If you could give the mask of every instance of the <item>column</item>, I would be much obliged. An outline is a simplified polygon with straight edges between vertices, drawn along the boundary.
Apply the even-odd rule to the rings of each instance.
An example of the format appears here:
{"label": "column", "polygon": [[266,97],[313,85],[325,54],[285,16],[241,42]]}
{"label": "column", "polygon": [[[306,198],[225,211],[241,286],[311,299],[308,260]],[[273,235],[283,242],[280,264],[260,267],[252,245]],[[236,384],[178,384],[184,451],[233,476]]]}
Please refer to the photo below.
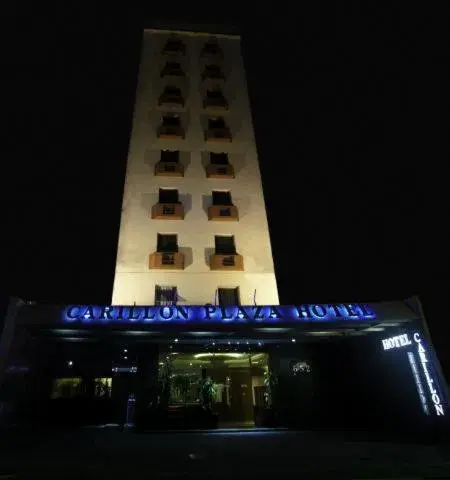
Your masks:
{"label": "column", "polygon": [[135,416],[134,421],[136,430],[141,431],[151,426],[152,418],[152,412],[155,412],[158,406],[158,398],[160,393],[158,390],[158,364],[159,360],[158,355],[158,345],[154,344],[147,344],[139,347],[138,352],[136,387],[136,393]]}

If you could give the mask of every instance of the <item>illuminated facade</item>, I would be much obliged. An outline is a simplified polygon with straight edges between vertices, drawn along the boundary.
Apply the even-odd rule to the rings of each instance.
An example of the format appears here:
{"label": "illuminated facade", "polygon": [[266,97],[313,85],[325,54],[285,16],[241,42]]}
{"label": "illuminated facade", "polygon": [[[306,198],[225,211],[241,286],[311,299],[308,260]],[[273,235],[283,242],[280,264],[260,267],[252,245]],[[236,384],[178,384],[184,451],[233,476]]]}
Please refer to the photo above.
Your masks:
{"label": "illuminated facade", "polygon": [[112,303],[116,305],[191,304],[241,304],[245,305],[278,304],[278,295],[257,154],[239,36],[158,29],[144,30],[140,69],[132,132],[128,156]]}
{"label": "illuminated facade", "polygon": [[128,423],[149,429],[251,426],[313,428],[347,427],[384,429],[441,428],[449,423],[448,393],[418,300],[375,303],[279,305],[263,194],[238,36],[149,29],[145,29],[133,126],[127,165],[112,304],[51,306],[12,301],[1,338],[0,380],[3,376],[8,398],[15,398],[24,415],[34,415],[31,421],[73,422],[80,424]]}

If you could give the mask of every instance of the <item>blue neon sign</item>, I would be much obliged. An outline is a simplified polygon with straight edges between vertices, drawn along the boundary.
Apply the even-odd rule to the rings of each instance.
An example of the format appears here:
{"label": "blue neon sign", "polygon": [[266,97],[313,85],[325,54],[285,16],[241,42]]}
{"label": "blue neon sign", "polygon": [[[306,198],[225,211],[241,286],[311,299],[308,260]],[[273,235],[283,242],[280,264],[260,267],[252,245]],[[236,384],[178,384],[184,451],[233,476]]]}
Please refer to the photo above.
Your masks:
{"label": "blue neon sign", "polygon": [[178,305],[156,306],[108,306],[74,305],[67,306],[62,312],[62,320],[67,323],[74,322],[105,324],[116,323],[120,324],[147,323],[229,323],[233,322],[244,323],[274,323],[303,321],[308,322],[330,322],[364,320],[372,320],[377,318],[376,314],[369,306],[362,304],[305,304],[296,306],[218,306],[210,305],[198,306]]}
{"label": "blue neon sign", "polygon": [[411,333],[404,333],[396,336],[381,340],[383,350],[392,350],[407,347],[406,352],[416,386],[418,394],[423,410],[426,415],[430,415],[430,412],[437,416],[445,416],[445,411],[444,402],[445,396],[440,386],[439,377],[435,370],[433,356],[430,346],[427,346],[422,334],[417,331]]}

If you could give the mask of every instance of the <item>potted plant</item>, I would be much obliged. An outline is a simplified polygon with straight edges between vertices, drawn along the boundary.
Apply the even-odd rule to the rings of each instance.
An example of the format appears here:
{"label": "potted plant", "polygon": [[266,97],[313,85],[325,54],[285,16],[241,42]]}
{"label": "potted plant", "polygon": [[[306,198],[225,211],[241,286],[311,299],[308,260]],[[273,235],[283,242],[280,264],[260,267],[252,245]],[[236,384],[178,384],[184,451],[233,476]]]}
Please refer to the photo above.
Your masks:
{"label": "potted plant", "polygon": [[268,371],[264,380],[264,385],[265,389],[264,396],[264,402],[263,425],[270,427],[275,426],[275,425],[274,399],[276,404],[276,391],[278,383],[278,376],[272,371]]}
{"label": "potted plant", "polygon": [[218,419],[218,415],[212,412],[212,410],[217,390],[216,383],[210,378],[212,377],[207,377],[203,382],[201,388],[201,403],[206,416],[205,420],[208,426],[214,427],[217,426]]}

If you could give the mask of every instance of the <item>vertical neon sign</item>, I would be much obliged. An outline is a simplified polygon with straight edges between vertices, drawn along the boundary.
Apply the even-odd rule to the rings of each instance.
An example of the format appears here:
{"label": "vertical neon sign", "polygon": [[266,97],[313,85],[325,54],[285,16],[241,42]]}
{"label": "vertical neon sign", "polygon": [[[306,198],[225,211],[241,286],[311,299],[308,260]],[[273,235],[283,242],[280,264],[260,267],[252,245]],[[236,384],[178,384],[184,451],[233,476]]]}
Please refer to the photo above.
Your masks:
{"label": "vertical neon sign", "polygon": [[432,404],[435,410],[435,414],[438,416],[444,416],[444,408],[441,399],[435,386],[439,384],[437,382],[430,371],[432,367],[427,355],[427,351],[422,342],[422,338],[418,332],[415,332],[413,336],[414,340],[417,345],[417,350],[421,365],[422,369],[428,388],[431,398]]}
{"label": "vertical neon sign", "polygon": [[414,353],[410,352],[407,352],[408,358],[415,381],[418,392],[422,405],[424,411],[426,415],[429,415],[429,410],[427,400],[424,391],[422,383],[420,377]]}

